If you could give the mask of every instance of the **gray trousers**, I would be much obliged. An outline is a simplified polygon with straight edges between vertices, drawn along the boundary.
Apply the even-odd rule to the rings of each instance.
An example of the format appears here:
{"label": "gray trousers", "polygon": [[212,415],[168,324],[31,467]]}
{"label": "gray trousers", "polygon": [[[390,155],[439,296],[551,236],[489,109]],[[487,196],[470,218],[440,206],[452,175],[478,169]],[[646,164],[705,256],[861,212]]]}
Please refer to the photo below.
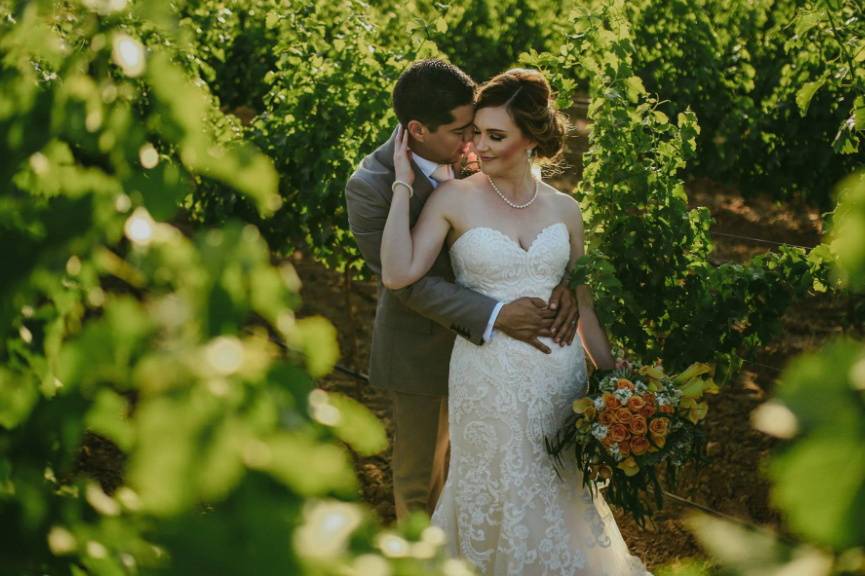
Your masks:
{"label": "gray trousers", "polygon": [[396,515],[398,520],[406,517],[411,511],[420,510],[432,514],[446,479],[449,455],[447,396],[429,396],[392,392],[394,433],[392,460],[393,485]]}

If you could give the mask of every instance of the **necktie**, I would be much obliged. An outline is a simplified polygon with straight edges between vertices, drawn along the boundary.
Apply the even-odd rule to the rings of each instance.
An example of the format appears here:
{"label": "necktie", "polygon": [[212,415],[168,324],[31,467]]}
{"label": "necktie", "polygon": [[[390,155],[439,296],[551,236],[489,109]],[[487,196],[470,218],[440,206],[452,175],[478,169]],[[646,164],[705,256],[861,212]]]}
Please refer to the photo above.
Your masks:
{"label": "necktie", "polygon": [[437,183],[441,183],[453,179],[453,174],[451,166],[447,164],[441,164],[430,174],[431,178],[437,182]]}

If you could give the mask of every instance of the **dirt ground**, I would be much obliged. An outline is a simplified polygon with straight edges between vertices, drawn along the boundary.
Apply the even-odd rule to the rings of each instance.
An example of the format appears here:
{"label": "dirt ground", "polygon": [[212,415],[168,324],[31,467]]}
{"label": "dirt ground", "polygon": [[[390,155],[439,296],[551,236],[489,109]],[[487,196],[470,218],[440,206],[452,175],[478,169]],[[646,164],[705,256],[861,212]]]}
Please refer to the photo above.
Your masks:
{"label": "dirt ground", "polygon": [[[712,401],[706,425],[709,438],[709,464],[684,470],[675,493],[685,499],[749,523],[782,528],[779,516],[770,506],[769,486],[761,471],[774,441],[750,428],[749,417],[751,411],[771,394],[774,382],[787,360],[800,352],[813,349],[832,336],[841,333],[846,321],[846,303],[817,295],[786,313],[781,338],[761,350],[756,359]],[[713,259],[721,261],[741,261],[773,247],[769,244],[730,235],[810,246],[817,244],[822,234],[820,214],[811,209],[759,198],[746,200],[734,191],[708,181],[695,181],[688,185],[692,205],[707,205],[715,218],[713,232],[716,243]],[[366,373],[377,289],[374,281],[346,283],[343,276],[326,269],[300,254],[295,254],[295,264],[303,283],[303,314],[321,314],[337,326],[343,355],[339,365],[351,371]],[[652,569],[691,557],[705,557],[682,521],[694,510],[693,506],[670,499],[648,528],[641,529],[629,518],[617,514],[620,527],[631,549]],[[388,453],[358,459],[356,464],[365,497],[386,523],[394,519]],[[320,383],[323,387],[348,394],[367,405],[392,433],[388,400],[383,393],[344,372],[337,371]],[[570,178],[579,173],[579,159],[572,158]],[[573,183],[559,177],[560,188],[565,189]]]}

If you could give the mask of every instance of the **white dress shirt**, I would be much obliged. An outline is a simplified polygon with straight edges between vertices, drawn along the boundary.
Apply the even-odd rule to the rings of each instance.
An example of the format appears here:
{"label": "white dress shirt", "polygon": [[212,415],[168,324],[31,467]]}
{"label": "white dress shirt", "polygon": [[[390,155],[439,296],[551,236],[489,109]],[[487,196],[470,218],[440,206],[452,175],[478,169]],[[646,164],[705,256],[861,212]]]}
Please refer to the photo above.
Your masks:
{"label": "white dress shirt", "polygon": [[[439,182],[430,175],[441,165],[413,153],[412,158],[425,177],[429,180],[434,189],[438,186]],[[490,341],[493,336],[493,329],[497,318],[504,304],[503,302],[498,302],[492,311],[482,338],[485,343]],[[451,166],[448,167],[453,178],[453,170]]]}

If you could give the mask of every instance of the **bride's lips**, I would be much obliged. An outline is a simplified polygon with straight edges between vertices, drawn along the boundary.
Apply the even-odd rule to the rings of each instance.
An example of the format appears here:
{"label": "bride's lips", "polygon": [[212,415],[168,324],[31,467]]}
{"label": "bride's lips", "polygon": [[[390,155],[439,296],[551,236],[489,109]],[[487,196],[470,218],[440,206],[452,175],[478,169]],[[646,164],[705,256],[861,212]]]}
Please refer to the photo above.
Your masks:
{"label": "bride's lips", "polygon": [[495,157],[489,156],[479,155],[480,160],[485,161],[489,161],[495,159]]}

